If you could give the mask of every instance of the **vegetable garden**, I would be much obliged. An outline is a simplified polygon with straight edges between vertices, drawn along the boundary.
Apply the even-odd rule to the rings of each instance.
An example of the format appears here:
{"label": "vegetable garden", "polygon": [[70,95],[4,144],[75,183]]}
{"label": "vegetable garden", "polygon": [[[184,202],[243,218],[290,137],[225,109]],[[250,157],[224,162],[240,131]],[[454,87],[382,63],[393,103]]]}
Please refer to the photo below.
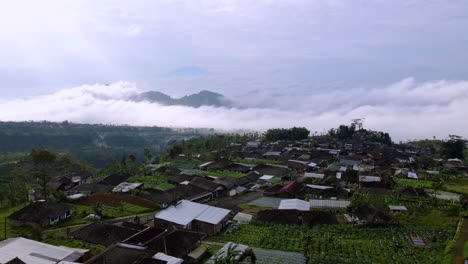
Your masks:
{"label": "vegetable garden", "polygon": [[[442,263],[444,256],[444,252],[447,242],[453,236],[452,232],[444,230],[407,227],[377,228],[368,228],[348,225],[320,226],[311,229],[302,226],[264,225],[256,223],[248,225],[241,225],[240,229],[232,234],[221,234],[211,238],[212,241],[223,242],[231,241],[261,248],[288,251],[303,252],[306,256],[310,257],[311,263]],[[428,241],[429,249],[416,248],[409,239],[410,236],[418,236]]]}

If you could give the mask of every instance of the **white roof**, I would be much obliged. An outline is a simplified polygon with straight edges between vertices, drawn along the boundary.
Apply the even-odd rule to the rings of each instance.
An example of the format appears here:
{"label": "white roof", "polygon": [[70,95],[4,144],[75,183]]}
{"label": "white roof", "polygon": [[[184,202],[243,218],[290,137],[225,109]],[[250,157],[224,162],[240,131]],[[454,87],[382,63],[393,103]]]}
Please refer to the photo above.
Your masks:
{"label": "white roof", "polygon": [[339,179],[341,179],[342,175],[342,172],[337,172],[336,174],[336,178]]}
{"label": "white roof", "polygon": [[219,223],[225,216],[229,214],[230,210],[193,202],[186,200],[182,200],[175,206],[171,206],[166,209],[161,211],[155,215],[155,218],[161,219],[181,225],[185,226],[194,220],[198,220],[204,222],[215,224]]}
{"label": "white roof", "polygon": [[196,220],[204,222],[213,224],[217,224],[230,213],[230,210],[229,210],[222,208],[210,206],[207,206],[209,207],[200,214],[200,215],[195,218]]}
{"label": "white roof", "polygon": [[183,263],[183,260],[169,255],[167,255],[163,253],[159,252],[152,257],[153,259],[162,260],[166,262],[168,263],[166,264],[179,264]]}
{"label": "white roof", "polygon": [[412,172],[408,172],[407,178],[408,177],[409,178],[418,179],[418,177],[416,173]]}
{"label": "white roof", "polygon": [[304,177],[315,178],[319,179],[323,179],[325,175],[326,174],[310,173],[306,173],[308,172],[304,173]]}
{"label": "white roof", "polygon": [[343,172],[347,171],[347,166],[340,166],[339,171]]}
{"label": "white roof", "polygon": [[395,211],[407,211],[407,208],[405,206],[393,205],[389,205],[389,209]]}
{"label": "white roof", "polygon": [[308,211],[310,210],[310,206],[309,202],[303,200],[297,199],[284,199],[286,200],[281,200],[280,204],[278,208],[278,209],[283,210],[287,210],[291,209],[303,211]]}
{"label": "white roof", "polygon": [[74,261],[80,258],[83,254],[67,248],[63,248],[32,240],[20,237],[16,238],[11,238],[0,242],[0,263],[5,263],[17,257],[27,264],[54,264],[62,260]]}
{"label": "white roof", "polygon": [[377,176],[360,176],[359,178],[360,182],[381,182],[381,178]]}
{"label": "white roof", "polygon": [[78,194],[75,194],[67,196],[68,199],[72,200],[76,200],[81,198],[85,196],[85,194],[80,193],[76,193]]}
{"label": "white roof", "polygon": [[350,203],[349,201],[339,200],[323,200],[311,199],[313,200],[309,200],[310,206],[310,207],[315,208],[346,208]]}
{"label": "white roof", "polygon": [[321,189],[321,190],[333,188],[334,187],[329,186],[317,185],[308,184],[305,186],[315,189]]}
{"label": "white roof", "polygon": [[275,177],[276,176],[270,175],[264,175],[258,179],[263,180],[269,180]]}
{"label": "white roof", "polygon": [[431,171],[429,170],[425,172],[428,174],[433,175],[439,175],[439,171]]}
{"label": "white roof", "polygon": [[208,165],[213,163],[215,161],[211,161],[204,163],[198,166],[200,167],[204,167]]}
{"label": "white roof", "polygon": [[142,183],[135,183],[123,182],[113,188],[112,192],[128,192],[137,188],[144,184]]}
{"label": "white roof", "polygon": [[307,166],[312,167],[316,167],[317,165],[317,163],[311,162],[307,164],[309,165]]}
{"label": "white roof", "polygon": [[[234,252],[238,252],[239,254],[233,258],[236,260],[240,259],[243,254],[248,248],[248,246],[241,244],[236,244],[232,242],[227,242],[215,255],[221,258],[225,258],[226,257],[230,247]],[[206,263],[206,264],[210,264],[215,263],[215,258],[213,255]]]}
{"label": "white roof", "polygon": [[236,214],[233,219],[234,221],[243,222],[247,223],[251,221],[253,217],[252,215],[240,212]]}

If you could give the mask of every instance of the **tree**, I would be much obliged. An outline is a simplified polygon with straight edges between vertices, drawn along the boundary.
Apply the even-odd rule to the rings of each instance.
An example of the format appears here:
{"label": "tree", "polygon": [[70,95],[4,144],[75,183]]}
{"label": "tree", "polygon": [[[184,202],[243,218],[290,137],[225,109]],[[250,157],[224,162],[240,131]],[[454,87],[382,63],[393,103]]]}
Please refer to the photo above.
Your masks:
{"label": "tree", "polygon": [[454,135],[449,135],[449,139],[443,142],[441,151],[443,156],[446,158],[453,158],[464,159],[464,153],[466,146],[467,142],[468,141],[460,136]]}
{"label": "tree", "polygon": [[47,200],[49,195],[49,191],[48,184],[52,178],[49,172],[46,168],[42,168],[33,174],[39,186],[41,194],[45,200]]}
{"label": "tree", "polygon": [[146,158],[147,163],[151,163],[152,155],[151,150],[148,148],[144,148],[143,151],[144,155]]}

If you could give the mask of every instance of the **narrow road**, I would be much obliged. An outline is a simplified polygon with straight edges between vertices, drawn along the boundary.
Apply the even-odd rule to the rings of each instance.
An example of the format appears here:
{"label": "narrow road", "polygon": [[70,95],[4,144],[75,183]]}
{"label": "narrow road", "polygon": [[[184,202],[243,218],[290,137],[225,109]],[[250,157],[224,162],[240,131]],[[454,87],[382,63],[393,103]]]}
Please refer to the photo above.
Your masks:
{"label": "narrow road", "polygon": [[460,220],[462,221],[460,228],[460,238],[456,241],[455,248],[455,256],[454,263],[457,264],[464,264],[465,260],[463,253],[464,249],[464,245],[468,240],[468,225],[465,220],[465,219]]}

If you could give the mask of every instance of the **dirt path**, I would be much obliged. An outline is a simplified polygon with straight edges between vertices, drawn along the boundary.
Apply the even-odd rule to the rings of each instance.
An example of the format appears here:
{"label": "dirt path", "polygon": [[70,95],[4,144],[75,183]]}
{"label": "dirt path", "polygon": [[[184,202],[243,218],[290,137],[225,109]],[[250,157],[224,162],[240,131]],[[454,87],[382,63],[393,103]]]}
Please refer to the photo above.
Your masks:
{"label": "dirt path", "polygon": [[457,241],[455,245],[455,259],[454,263],[457,264],[462,264],[466,261],[463,255],[464,248],[464,244],[468,241],[468,225],[465,220],[465,219],[460,220],[462,221],[460,228],[460,237]]}

